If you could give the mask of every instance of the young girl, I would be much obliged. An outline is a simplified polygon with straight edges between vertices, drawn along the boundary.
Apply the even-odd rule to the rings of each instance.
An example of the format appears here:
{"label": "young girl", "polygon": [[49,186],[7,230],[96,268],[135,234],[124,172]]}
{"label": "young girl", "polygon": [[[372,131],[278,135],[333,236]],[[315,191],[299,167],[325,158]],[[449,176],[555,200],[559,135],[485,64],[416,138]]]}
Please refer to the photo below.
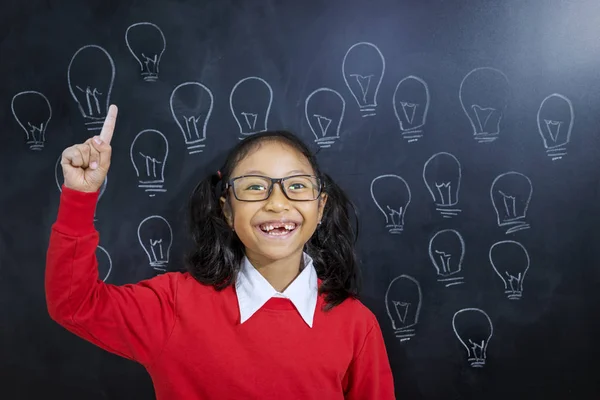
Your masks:
{"label": "young girl", "polygon": [[284,132],[266,132],[250,136],[232,149],[223,167],[196,187],[190,200],[191,228],[196,247],[188,258],[188,273],[169,272],[135,284],[119,286],[107,284],[98,279],[96,250],[100,237],[93,224],[94,212],[101,185],[110,166],[111,142],[118,109],[112,105],[100,135],[63,151],[61,162],[65,178],[56,222],[52,226],[46,266],[46,295],[50,317],[68,330],[106,350],[142,364],[151,375],[157,399],[278,399],[326,400],[343,399],[386,400],[395,398],[391,371],[380,328],[374,315],[357,298],[357,264],[353,248],[354,238],[345,194],[329,177],[320,171],[315,158],[294,135]]}

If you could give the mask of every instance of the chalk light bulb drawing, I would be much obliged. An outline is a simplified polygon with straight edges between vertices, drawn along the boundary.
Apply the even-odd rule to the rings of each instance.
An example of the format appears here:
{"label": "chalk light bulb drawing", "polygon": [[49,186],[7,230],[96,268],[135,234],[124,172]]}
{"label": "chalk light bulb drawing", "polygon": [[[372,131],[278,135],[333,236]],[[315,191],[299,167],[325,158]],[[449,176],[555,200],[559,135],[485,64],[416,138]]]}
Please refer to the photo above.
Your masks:
{"label": "chalk light bulb drawing", "polygon": [[259,77],[251,76],[242,79],[234,85],[230,94],[230,110],[238,126],[240,134],[240,140],[245,137],[268,129],[268,121],[273,100],[273,91],[270,85],[263,79]]}
{"label": "chalk light bulb drawing", "polygon": [[367,117],[376,115],[378,104],[378,94],[381,83],[385,74],[385,59],[382,53],[377,46],[372,43],[366,42],[360,42],[353,45],[349,48],[344,56],[342,64],[342,72],[344,80],[349,90],[358,104],[362,117]]}
{"label": "chalk light bulb drawing", "polygon": [[207,126],[213,110],[214,102],[214,98],[210,89],[201,83],[197,82],[186,82],[177,86],[173,91],[170,98],[170,106],[173,118],[182,132],[189,155],[202,152],[205,147],[205,143],[207,135]]}
{"label": "chalk light bulb drawing", "polygon": [[132,25],[127,28],[125,36],[125,42],[130,52],[137,61],[140,67],[140,73],[144,80],[148,82],[155,82],[159,77],[159,66],[162,55],[166,49],[166,39],[161,29],[155,24],[148,22],[140,22]]}
{"label": "chalk light bulb drawing", "polygon": [[165,181],[164,172],[168,154],[168,142],[166,138],[160,131],[152,129],[148,129],[142,131],[137,134],[132,142],[130,149],[130,157],[138,179],[138,187],[143,188],[149,195],[149,197],[153,197],[159,192],[166,192],[164,185]]}
{"label": "chalk light bulb drawing", "polygon": [[418,141],[423,135],[423,128],[426,123],[429,108],[430,98],[429,88],[424,80],[416,76],[411,75],[400,80],[395,89],[393,96],[393,104],[394,112],[398,121],[402,137],[410,143]]}
{"label": "chalk light bulb drawing", "polygon": [[526,220],[529,204],[532,197],[533,187],[530,179],[522,173],[511,171],[501,174],[495,178],[491,185],[490,194],[491,200],[496,213],[498,226],[507,228],[506,234],[513,233],[517,231],[530,228],[530,224]]}
{"label": "chalk light bulb drawing", "polygon": [[75,52],[68,66],[68,84],[71,95],[85,121],[85,125],[88,131],[94,131],[101,130],[107,115],[116,72],[114,61],[108,52],[102,47],[95,45],[86,45]]}
{"label": "chalk light bulb drawing", "polygon": [[489,251],[489,260],[495,272],[502,280],[507,298],[511,300],[517,300],[522,297],[523,289],[523,282],[530,265],[530,258],[526,249],[521,243],[510,240],[504,240],[496,243],[492,245]]}
{"label": "chalk light bulb drawing", "polygon": [[43,149],[46,141],[46,129],[52,117],[52,109],[49,101],[45,95],[37,91],[25,91],[16,94],[12,99],[11,104],[11,110],[14,117],[20,127],[24,130],[26,137],[26,142],[30,150],[39,151]]}
{"label": "chalk light bulb drawing", "polygon": [[400,234],[404,229],[404,220],[406,212],[411,200],[411,192],[407,183],[402,177],[391,174],[377,176],[372,182],[370,187],[372,199],[377,207],[385,217],[386,226],[391,234]]}
{"label": "chalk light bulb drawing", "polygon": [[472,70],[465,76],[460,85],[459,94],[459,99],[463,110],[470,122],[475,140],[480,143],[489,143],[495,141],[499,136],[501,132],[501,124],[509,99],[510,88],[508,79],[504,73],[497,69],[488,67],[480,67]]}
{"label": "chalk light bulb drawing", "polygon": [[147,255],[150,267],[157,271],[162,272],[166,271],[169,261],[169,256],[173,238],[172,228],[168,222],[163,216],[153,215],[142,220],[138,227],[138,239],[140,244]]}
{"label": "chalk light bulb drawing", "polygon": [[322,148],[329,148],[340,136],[340,131],[345,112],[345,101],[339,92],[329,88],[319,88],[312,92],[305,100],[305,117],[309,126],[315,137],[315,142]]}
{"label": "chalk light bulb drawing", "polygon": [[453,330],[457,338],[467,351],[467,360],[471,367],[480,368],[485,365],[487,357],[487,347],[493,335],[493,327],[491,319],[483,310],[476,308],[466,308],[458,311],[454,314],[452,321]]}
{"label": "chalk light bulb drawing", "polygon": [[445,229],[437,232],[431,238],[429,244],[429,257],[436,271],[438,282],[442,283],[447,287],[457,285],[464,283],[464,276],[462,276],[462,265],[465,254],[465,244],[464,240],[458,231],[451,229]]}
{"label": "chalk light bulb drawing", "polygon": [[461,164],[455,156],[446,152],[441,152],[433,155],[425,162],[423,172],[423,180],[434,202],[437,211],[441,214],[443,218],[451,218],[457,215],[461,210],[458,205],[462,174]]}
{"label": "chalk light bulb drawing", "polygon": [[392,280],[385,294],[385,300],[386,310],[396,337],[400,339],[401,342],[409,340],[416,335],[416,325],[418,324],[422,301],[422,292],[419,282],[413,277],[406,275],[400,275]]}
{"label": "chalk light bulb drawing", "polygon": [[112,261],[110,255],[106,249],[101,246],[97,246],[96,255],[98,266],[99,279],[101,279],[104,283],[108,278],[112,270]]}
{"label": "chalk light bulb drawing", "polygon": [[[55,181],[57,186],[60,193],[62,193],[62,187],[64,183],[64,177],[61,164],[62,154],[60,154],[55,164]],[[102,197],[106,190],[108,178],[108,176],[106,176],[99,190],[99,193],[96,205],[97,209],[97,207]],[[94,212],[94,221],[97,221],[96,215],[96,208]]]}
{"label": "chalk light bulb drawing", "polygon": [[547,154],[553,161],[561,159],[567,154],[567,146],[570,140],[575,118],[572,102],[566,97],[557,93],[547,96],[541,103],[537,115],[537,123],[539,134],[541,135]]}

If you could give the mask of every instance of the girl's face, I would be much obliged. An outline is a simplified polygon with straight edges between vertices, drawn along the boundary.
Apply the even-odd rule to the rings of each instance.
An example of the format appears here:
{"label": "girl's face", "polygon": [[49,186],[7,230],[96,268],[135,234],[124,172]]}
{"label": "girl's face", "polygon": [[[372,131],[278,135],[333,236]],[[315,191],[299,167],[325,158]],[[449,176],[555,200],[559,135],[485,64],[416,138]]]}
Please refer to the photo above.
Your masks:
{"label": "girl's face", "polygon": [[[322,216],[327,197],[323,192],[318,200],[310,201],[295,201],[287,199],[279,184],[274,184],[270,196],[265,200],[254,202],[238,201],[234,195],[232,187],[227,194],[227,199],[221,198],[223,209],[228,222],[246,248],[246,254],[251,261],[262,263],[266,263],[294,256],[302,252],[305,244],[311,238]],[[303,174],[314,175],[315,172],[304,155],[289,145],[276,141],[263,141],[243,159],[237,165],[232,172],[231,178],[252,174],[275,178],[282,178],[287,176]]]}

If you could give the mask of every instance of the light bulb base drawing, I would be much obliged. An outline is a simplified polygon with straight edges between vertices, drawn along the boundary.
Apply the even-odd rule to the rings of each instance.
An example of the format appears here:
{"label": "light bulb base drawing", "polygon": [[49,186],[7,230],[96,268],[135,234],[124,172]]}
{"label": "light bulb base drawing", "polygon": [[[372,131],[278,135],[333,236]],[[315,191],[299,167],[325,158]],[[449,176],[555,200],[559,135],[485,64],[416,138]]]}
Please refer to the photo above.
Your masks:
{"label": "light bulb base drawing", "polygon": [[485,366],[486,360],[482,358],[468,358],[467,360],[471,367],[477,368],[481,368]]}
{"label": "light bulb base drawing", "polygon": [[166,272],[166,271],[168,267],[167,262],[162,262],[158,261],[156,262],[150,262],[150,264],[149,264],[155,271],[160,272]]}
{"label": "light bulb base drawing", "polygon": [[132,142],[130,149],[130,158],[136,173],[138,181],[138,187],[144,190],[150,197],[154,197],[158,193],[163,193],[167,191],[165,184],[164,171],[169,149],[168,142],[165,136],[159,131],[152,129],[147,129],[138,133]]}
{"label": "light bulb base drawing", "polygon": [[267,81],[259,77],[253,76],[249,76],[238,81],[233,87],[229,97],[230,110],[239,128],[239,134],[238,139],[242,140],[251,135],[268,130],[268,121],[273,101],[273,90]]}
{"label": "light bulb base drawing", "polygon": [[393,225],[386,225],[386,229],[387,228],[389,233],[392,234],[400,234],[403,232],[404,228],[404,226],[402,225],[395,225],[391,224]]}
{"label": "light bulb base drawing", "polygon": [[354,44],[349,48],[344,56],[342,63],[342,72],[345,83],[359,107],[360,115],[364,118],[375,116],[377,112],[378,105],[377,100],[379,89],[385,74],[385,58],[377,46],[372,43],[366,42],[360,42]]}
{"label": "light bulb base drawing", "polygon": [[414,75],[410,75],[400,80],[395,89],[392,100],[394,112],[400,128],[402,138],[409,143],[417,142],[424,135],[423,128],[426,122],[429,107],[430,97],[428,86],[424,80]]}
{"label": "light bulb base drawing", "polygon": [[407,328],[403,329],[399,329],[394,331],[395,337],[397,338],[402,342],[411,340],[415,335],[415,329]]}
{"label": "light bulb base drawing", "polygon": [[547,156],[553,161],[559,160],[563,158],[563,156],[567,155],[567,148],[565,147],[558,147],[556,148],[546,149]]}
{"label": "light bulb base drawing", "polygon": [[403,274],[393,279],[390,283],[385,294],[385,300],[386,310],[389,318],[396,338],[403,342],[411,340],[417,334],[416,329],[419,319],[422,301],[422,291],[419,283],[414,277]]}
{"label": "light bulb base drawing", "polygon": [[26,145],[33,151],[39,151],[43,150],[46,139],[46,129],[52,117],[52,109],[49,101],[45,95],[37,91],[26,91],[15,94],[12,99],[11,104],[11,111],[16,121],[25,133],[26,139]]}
{"label": "light bulb base drawing", "polygon": [[522,298],[522,292],[520,291],[505,291],[505,293],[508,299],[511,300],[518,300]]}

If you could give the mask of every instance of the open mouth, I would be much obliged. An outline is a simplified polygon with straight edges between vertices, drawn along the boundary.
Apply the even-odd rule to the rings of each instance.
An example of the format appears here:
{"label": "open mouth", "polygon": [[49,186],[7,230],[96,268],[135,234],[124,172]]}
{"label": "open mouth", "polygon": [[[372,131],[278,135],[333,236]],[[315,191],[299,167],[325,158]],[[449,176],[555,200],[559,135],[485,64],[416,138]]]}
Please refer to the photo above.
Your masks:
{"label": "open mouth", "polygon": [[294,222],[269,222],[258,225],[258,229],[264,234],[271,237],[285,237],[296,231],[299,225]]}

